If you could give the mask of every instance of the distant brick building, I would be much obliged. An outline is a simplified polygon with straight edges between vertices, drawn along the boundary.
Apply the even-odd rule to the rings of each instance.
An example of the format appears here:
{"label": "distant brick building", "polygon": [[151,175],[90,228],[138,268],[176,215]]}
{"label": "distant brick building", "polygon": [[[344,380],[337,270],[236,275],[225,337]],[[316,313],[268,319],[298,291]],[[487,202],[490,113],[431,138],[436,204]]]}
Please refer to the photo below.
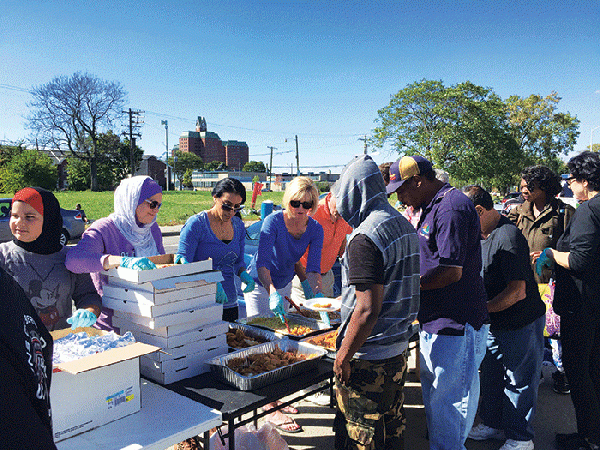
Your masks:
{"label": "distant brick building", "polygon": [[164,189],[166,188],[166,181],[165,174],[166,164],[155,157],[157,156],[149,155],[144,155],[140,164],[140,168],[136,171],[135,175],[145,175],[149,176],[153,179]]}
{"label": "distant brick building", "polygon": [[199,117],[196,124],[196,131],[188,131],[181,134],[179,140],[179,151],[184,152],[190,152],[200,156],[205,163],[216,161],[224,162],[228,168],[240,170],[249,160],[249,150],[248,145],[244,142],[231,140],[229,141],[222,141],[217,133],[207,131],[207,126],[205,118]]}

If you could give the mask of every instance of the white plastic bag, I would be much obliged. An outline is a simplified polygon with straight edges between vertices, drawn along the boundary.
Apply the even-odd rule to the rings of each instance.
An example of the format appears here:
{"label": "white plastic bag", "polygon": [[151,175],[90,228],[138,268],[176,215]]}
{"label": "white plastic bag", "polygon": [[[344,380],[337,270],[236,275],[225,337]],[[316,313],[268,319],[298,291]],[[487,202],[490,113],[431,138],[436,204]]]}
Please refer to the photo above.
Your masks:
{"label": "white plastic bag", "polygon": [[[251,424],[235,429],[235,450],[289,450],[287,443],[272,425],[267,422],[257,431],[255,427]],[[225,444],[224,446],[217,432],[210,437],[209,450],[228,450],[228,439],[225,438]],[[224,436],[227,432],[227,427],[222,427],[222,432]]]}

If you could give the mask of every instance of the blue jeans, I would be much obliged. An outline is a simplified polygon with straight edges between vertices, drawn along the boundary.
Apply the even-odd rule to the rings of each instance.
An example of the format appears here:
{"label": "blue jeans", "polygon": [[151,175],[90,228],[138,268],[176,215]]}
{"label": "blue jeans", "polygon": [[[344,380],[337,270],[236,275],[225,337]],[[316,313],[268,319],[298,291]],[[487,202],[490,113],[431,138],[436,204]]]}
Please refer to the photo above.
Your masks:
{"label": "blue jeans", "polygon": [[468,324],[465,327],[464,336],[452,336],[431,334],[424,331],[420,331],[420,371],[422,391],[427,420],[430,446],[430,450],[465,450],[464,443],[475,418],[479,397],[479,367],[485,355],[489,325],[483,325],[478,331]]}
{"label": "blue jeans", "polygon": [[543,330],[545,325],[545,316],[541,316],[530,324],[515,330],[490,330],[487,340],[487,353],[481,365],[481,397],[480,416],[484,424],[493,428],[504,430],[507,438],[520,441],[528,441],[534,438],[533,422],[543,356],[544,346]]}

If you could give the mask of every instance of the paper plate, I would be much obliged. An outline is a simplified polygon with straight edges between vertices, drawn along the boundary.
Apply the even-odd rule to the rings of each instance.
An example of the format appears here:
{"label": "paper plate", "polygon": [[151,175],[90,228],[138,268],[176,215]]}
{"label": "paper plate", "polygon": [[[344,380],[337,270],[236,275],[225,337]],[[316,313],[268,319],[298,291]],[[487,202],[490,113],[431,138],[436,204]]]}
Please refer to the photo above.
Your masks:
{"label": "paper plate", "polygon": [[[336,298],[319,297],[309,300],[305,300],[303,303],[306,308],[316,311],[332,312],[337,311],[341,309],[341,300]],[[324,307],[319,305],[327,305],[327,304],[331,305],[328,307]]]}

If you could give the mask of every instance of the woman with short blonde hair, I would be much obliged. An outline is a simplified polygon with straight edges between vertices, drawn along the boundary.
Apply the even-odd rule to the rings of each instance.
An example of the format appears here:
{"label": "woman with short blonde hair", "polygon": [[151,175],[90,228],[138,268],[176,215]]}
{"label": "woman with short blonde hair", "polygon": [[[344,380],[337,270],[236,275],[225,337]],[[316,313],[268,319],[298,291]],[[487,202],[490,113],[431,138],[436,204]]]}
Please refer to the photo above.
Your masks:
{"label": "woman with short blonde hair", "polygon": [[[296,177],[287,185],[283,200],[285,210],[272,213],[264,219],[259,239],[258,251],[254,254],[248,267],[248,272],[255,281],[255,287],[253,291],[244,294],[247,317],[273,312],[280,317],[286,316],[289,305],[284,298],[291,295],[291,288],[296,266],[308,247],[306,272],[307,278],[303,284],[306,288],[305,293],[307,299],[314,296],[313,292],[319,292],[321,273],[320,264],[324,233],[322,226],[308,215],[318,206],[318,192],[313,181],[306,177]],[[289,432],[297,432],[302,430],[300,426],[279,410],[266,417],[270,422],[282,431]],[[288,413],[298,412],[292,406],[281,411]],[[276,404],[268,404],[265,408],[272,408]]]}

